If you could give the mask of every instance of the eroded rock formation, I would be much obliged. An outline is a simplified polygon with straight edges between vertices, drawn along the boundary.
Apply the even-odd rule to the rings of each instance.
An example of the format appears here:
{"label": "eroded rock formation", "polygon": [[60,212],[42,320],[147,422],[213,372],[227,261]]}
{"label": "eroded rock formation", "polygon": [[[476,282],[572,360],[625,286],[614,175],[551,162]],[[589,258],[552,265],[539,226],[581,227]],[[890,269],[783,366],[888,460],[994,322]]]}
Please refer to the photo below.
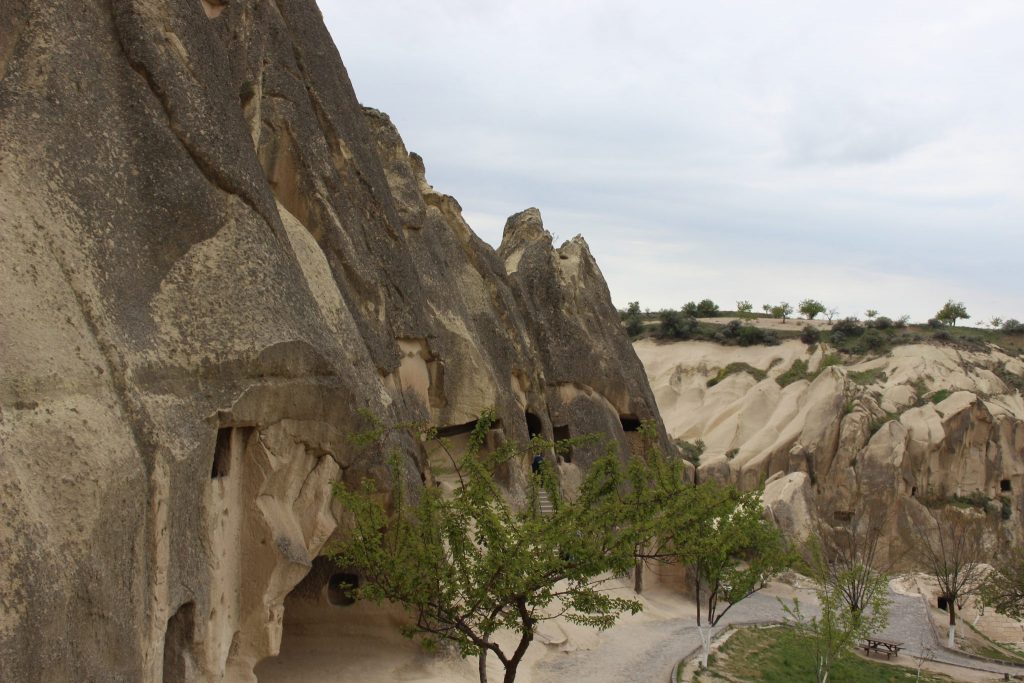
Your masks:
{"label": "eroded rock formation", "polygon": [[[727,347],[701,341],[662,345],[646,340],[636,343],[670,434],[685,440],[702,439],[706,445],[697,476],[720,479],[749,489],[768,479],[765,500],[785,530],[801,536],[814,514],[839,522],[862,506],[878,506],[893,510],[888,529],[895,552],[908,548],[915,534],[912,520],[923,511],[920,506],[940,507],[951,503],[975,509],[980,531],[1001,547],[1024,542],[1024,401],[1018,388],[1024,381],[1024,362],[997,349],[981,352],[927,344],[898,346],[885,356],[844,365],[823,362],[827,349],[790,341],[774,347]],[[776,379],[799,362],[807,362],[806,376],[782,387]],[[730,363],[735,371],[709,386]],[[759,380],[749,369],[766,373]]]}
{"label": "eroded rock formation", "polygon": [[[358,411],[365,408],[386,421],[427,420],[456,434],[490,406],[501,419],[496,438],[563,437],[602,430],[628,446],[630,429],[658,413],[641,367],[619,326],[600,272],[582,237],[554,249],[535,209],[511,217],[499,251],[482,242],[463,220],[458,202],[427,185],[422,160],[408,152],[385,114],[361,108],[313,0],[154,1],[114,0],[109,3],[28,3],[0,3],[0,649],[1,681],[254,681],[253,667],[280,647],[287,599],[327,606],[329,574],[317,556],[338,525],[329,484],[384,473],[384,454],[354,450],[348,437],[365,426]],[[422,447],[411,439],[393,437],[412,486],[429,479]],[[582,451],[558,468],[570,486],[591,455]],[[502,474],[513,496],[527,475],[526,462]]]}

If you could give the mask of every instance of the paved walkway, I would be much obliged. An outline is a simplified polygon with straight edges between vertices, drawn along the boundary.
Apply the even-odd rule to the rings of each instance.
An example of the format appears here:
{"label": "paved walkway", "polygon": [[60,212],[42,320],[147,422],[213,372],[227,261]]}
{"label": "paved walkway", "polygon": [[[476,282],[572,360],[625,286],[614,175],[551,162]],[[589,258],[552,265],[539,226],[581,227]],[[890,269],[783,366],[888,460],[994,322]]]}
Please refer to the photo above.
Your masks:
{"label": "paved walkway", "polygon": [[[603,633],[596,649],[578,651],[548,658],[538,664],[532,679],[537,683],[561,683],[586,680],[595,683],[626,681],[665,683],[676,663],[700,647],[700,638],[692,611],[675,619],[618,624],[614,629]],[[930,648],[929,659],[942,663],[995,673],[1024,674],[1024,667],[1003,665],[959,655],[939,647],[928,621],[930,617],[920,597],[890,593],[892,601],[889,626],[881,636],[903,642],[906,654],[913,657]],[[729,610],[715,633],[729,624],[760,623],[784,620],[785,615],[776,597],[757,593]],[[817,614],[817,605],[801,604],[801,608],[808,617]]]}
{"label": "paved walkway", "polygon": [[[917,595],[909,596],[890,592],[891,603],[889,625],[883,634],[885,638],[903,642],[906,653],[912,657],[919,656],[923,651],[928,651],[928,659],[941,663],[1000,674],[1007,673],[1014,675],[1024,674],[1024,666],[1004,665],[989,661],[984,661],[957,654],[948,650],[941,646],[930,623],[931,617],[921,597]],[[958,625],[958,629],[968,627],[965,625]]]}
{"label": "paved walkway", "polygon": [[[602,635],[598,647],[592,650],[583,650],[552,657],[539,663],[532,679],[537,683],[565,683],[569,681],[613,682],[625,681],[666,683],[672,669],[678,661],[700,647],[700,636],[695,623],[695,616],[692,610],[680,618],[632,623],[622,623]],[[714,633],[720,631],[728,623],[749,623],[782,618],[782,611],[776,598],[758,593],[730,609]]]}

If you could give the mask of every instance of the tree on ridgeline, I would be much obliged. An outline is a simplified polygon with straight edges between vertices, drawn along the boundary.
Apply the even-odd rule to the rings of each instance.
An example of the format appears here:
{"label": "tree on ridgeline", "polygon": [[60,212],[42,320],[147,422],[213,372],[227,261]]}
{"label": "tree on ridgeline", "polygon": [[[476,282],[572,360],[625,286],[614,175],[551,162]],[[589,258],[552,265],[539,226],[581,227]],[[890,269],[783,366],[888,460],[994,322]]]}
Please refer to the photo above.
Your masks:
{"label": "tree on ridgeline", "polygon": [[783,302],[770,307],[770,313],[773,317],[780,318],[782,323],[785,324],[787,318],[793,311],[792,305],[787,302]]}
{"label": "tree on ridgeline", "polygon": [[739,317],[743,319],[749,319],[752,315],[752,305],[748,300],[736,301],[736,306]]}
{"label": "tree on ridgeline", "polygon": [[809,320],[813,320],[817,315],[826,312],[826,307],[821,302],[811,299],[805,299],[799,304],[798,311],[802,314]]}
{"label": "tree on ridgeline", "polygon": [[941,322],[955,326],[958,319],[970,319],[970,316],[962,302],[956,302],[950,299],[944,305],[937,313],[935,318]]}

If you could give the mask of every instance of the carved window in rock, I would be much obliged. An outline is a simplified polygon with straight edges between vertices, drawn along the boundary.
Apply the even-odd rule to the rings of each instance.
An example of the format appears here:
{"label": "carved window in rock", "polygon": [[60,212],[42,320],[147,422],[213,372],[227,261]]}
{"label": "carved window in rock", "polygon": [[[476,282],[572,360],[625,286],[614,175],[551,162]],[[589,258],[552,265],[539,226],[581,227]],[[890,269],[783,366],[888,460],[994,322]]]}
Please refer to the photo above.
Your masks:
{"label": "carved window in rock", "polygon": [[1004,493],[1011,492],[1012,490],[1012,485],[1010,479],[1002,479],[1000,482],[1000,491]]}

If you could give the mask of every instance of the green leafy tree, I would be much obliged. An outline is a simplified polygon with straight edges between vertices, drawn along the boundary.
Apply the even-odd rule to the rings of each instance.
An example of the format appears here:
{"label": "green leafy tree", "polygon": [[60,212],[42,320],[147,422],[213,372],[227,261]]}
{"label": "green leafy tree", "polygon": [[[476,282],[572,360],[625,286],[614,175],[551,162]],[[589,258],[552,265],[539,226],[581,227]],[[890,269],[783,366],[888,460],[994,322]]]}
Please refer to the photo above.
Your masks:
{"label": "green leafy tree", "polygon": [[741,493],[731,486],[723,486],[712,480],[694,486],[685,481],[678,461],[666,457],[655,447],[647,447],[643,456],[632,459],[630,470],[631,504],[638,510],[635,527],[644,539],[636,545],[639,558],[685,566],[692,581],[697,603],[696,619],[702,642],[702,663],[706,668],[710,645],[710,633],[731,607],[764,587],[770,579],[789,564],[790,557],[780,532],[773,524],[765,519],[759,491]]}
{"label": "green leafy tree", "polygon": [[865,315],[869,320],[874,318],[878,315],[878,311],[875,309],[868,309],[865,313]]}
{"label": "green leafy tree", "polygon": [[741,493],[732,487],[724,487],[711,480],[689,489],[685,509],[677,511],[677,520],[667,522],[676,561],[690,569],[697,604],[696,619],[702,642],[701,665],[706,668],[708,664],[711,631],[734,605],[763,588],[771,578],[788,565],[789,559],[780,533],[774,525],[765,519],[759,490]]}
{"label": "green leafy tree", "polygon": [[958,319],[969,319],[970,317],[963,303],[954,301],[950,298],[938,312],[935,317],[939,321],[955,326]]}
{"label": "green leafy tree", "polygon": [[643,329],[643,319],[638,301],[630,302],[629,303],[625,312],[622,317],[627,331],[630,337],[635,337],[641,333]]}
{"label": "green leafy tree", "polygon": [[697,317],[708,318],[717,316],[719,312],[719,306],[709,299],[704,299],[699,302],[696,307]]}
{"label": "green leafy tree", "polygon": [[752,311],[752,305],[748,300],[736,301],[736,308],[740,318],[747,319],[751,317]]}
{"label": "green leafy tree", "polygon": [[1002,327],[1003,323],[1003,319],[1000,317],[992,317],[990,321],[990,326],[994,329],[998,329]]}
{"label": "green leafy tree", "polygon": [[679,311],[669,309],[659,312],[659,336],[669,339],[681,339],[683,340],[691,338],[697,329],[698,324],[695,318]]}
{"label": "green leafy tree", "polygon": [[808,642],[814,658],[817,683],[827,683],[832,669],[837,661],[848,655],[857,641],[883,629],[888,619],[887,583],[883,574],[871,574],[872,591],[868,602],[856,610],[850,608],[848,596],[852,586],[861,582],[864,574],[855,568],[838,568],[828,561],[823,551],[820,539],[812,538],[808,545],[804,568],[815,583],[820,612],[816,615],[808,615],[801,610],[799,601],[795,598],[790,604],[780,601],[789,621]]}
{"label": "green leafy tree", "polygon": [[690,301],[683,305],[681,312],[686,316],[697,318],[699,314],[698,308],[698,304],[694,301]]}
{"label": "green leafy tree", "polygon": [[782,323],[784,324],[787,318],[793,311],[792,305],[787,302],[783,302],[770,307],[770,313],[772,317],[781,318]]}
{"label": "green leafy tree", "polygon": [[[493,469],[522,457],[511,442],[489,453],[483,447],[495,415],[491,411],[481,417],[470,436],[468,452],[461,459],[450,458],[461,485],[447,497],[433,486],[406,493],[397,456],[392,458],[394,513],[389,515],[373,482],[365,479],[358,489],[337,485],[335,495],[353,522],[344,539],[333,546],[331,553],[338,564],[356,571],[364,579],[354,592],[361,599],[398,602],[409,610],[414,620],[403,631],[430,646],[440,640],[453,642],[462,656],[477,656],[480,683],[487,681],[486,661],[491,653],[504,665],[504,683],[511,683],[541,621],[561,616],[574,623],[603,629],[611,626],[622,611],[635,612],[641,608],[637,601],[613,597],[600,589],[599,575],[626,573],[634,563],[633,536],[623,532],[623,508],[618,495],[622,477],[617,458],[610,454],[593,464],[577,498],[572,501],[562,500],[551,473],[543,466],[540,475],[531,478],[528,505],[520,511],[511,506],[491,474]],[[493,639],[499,629],[519,634],[511,650]],[[541,514],[538,502],[540,489],[546,490],[554,505],[553,514]],[[552,444],[534,440],[532,448],[547,448]]]}
{"label": "green leafy tree", "polygon": [[1024,620],[1024,548],[1016,547],[1008,557],[995,563],[993,570],[987,575],[980,588],[980,596],[983,604],[992,608],[998,613],[1017,620]]}
{"label": "green leafy tree", "polygon": [[813,319],[819,314],[826,312],[826,308],[823,304],[816,300],[810,299],[805,299],[799,304],[798,311],[802,314],[809,320]]}

